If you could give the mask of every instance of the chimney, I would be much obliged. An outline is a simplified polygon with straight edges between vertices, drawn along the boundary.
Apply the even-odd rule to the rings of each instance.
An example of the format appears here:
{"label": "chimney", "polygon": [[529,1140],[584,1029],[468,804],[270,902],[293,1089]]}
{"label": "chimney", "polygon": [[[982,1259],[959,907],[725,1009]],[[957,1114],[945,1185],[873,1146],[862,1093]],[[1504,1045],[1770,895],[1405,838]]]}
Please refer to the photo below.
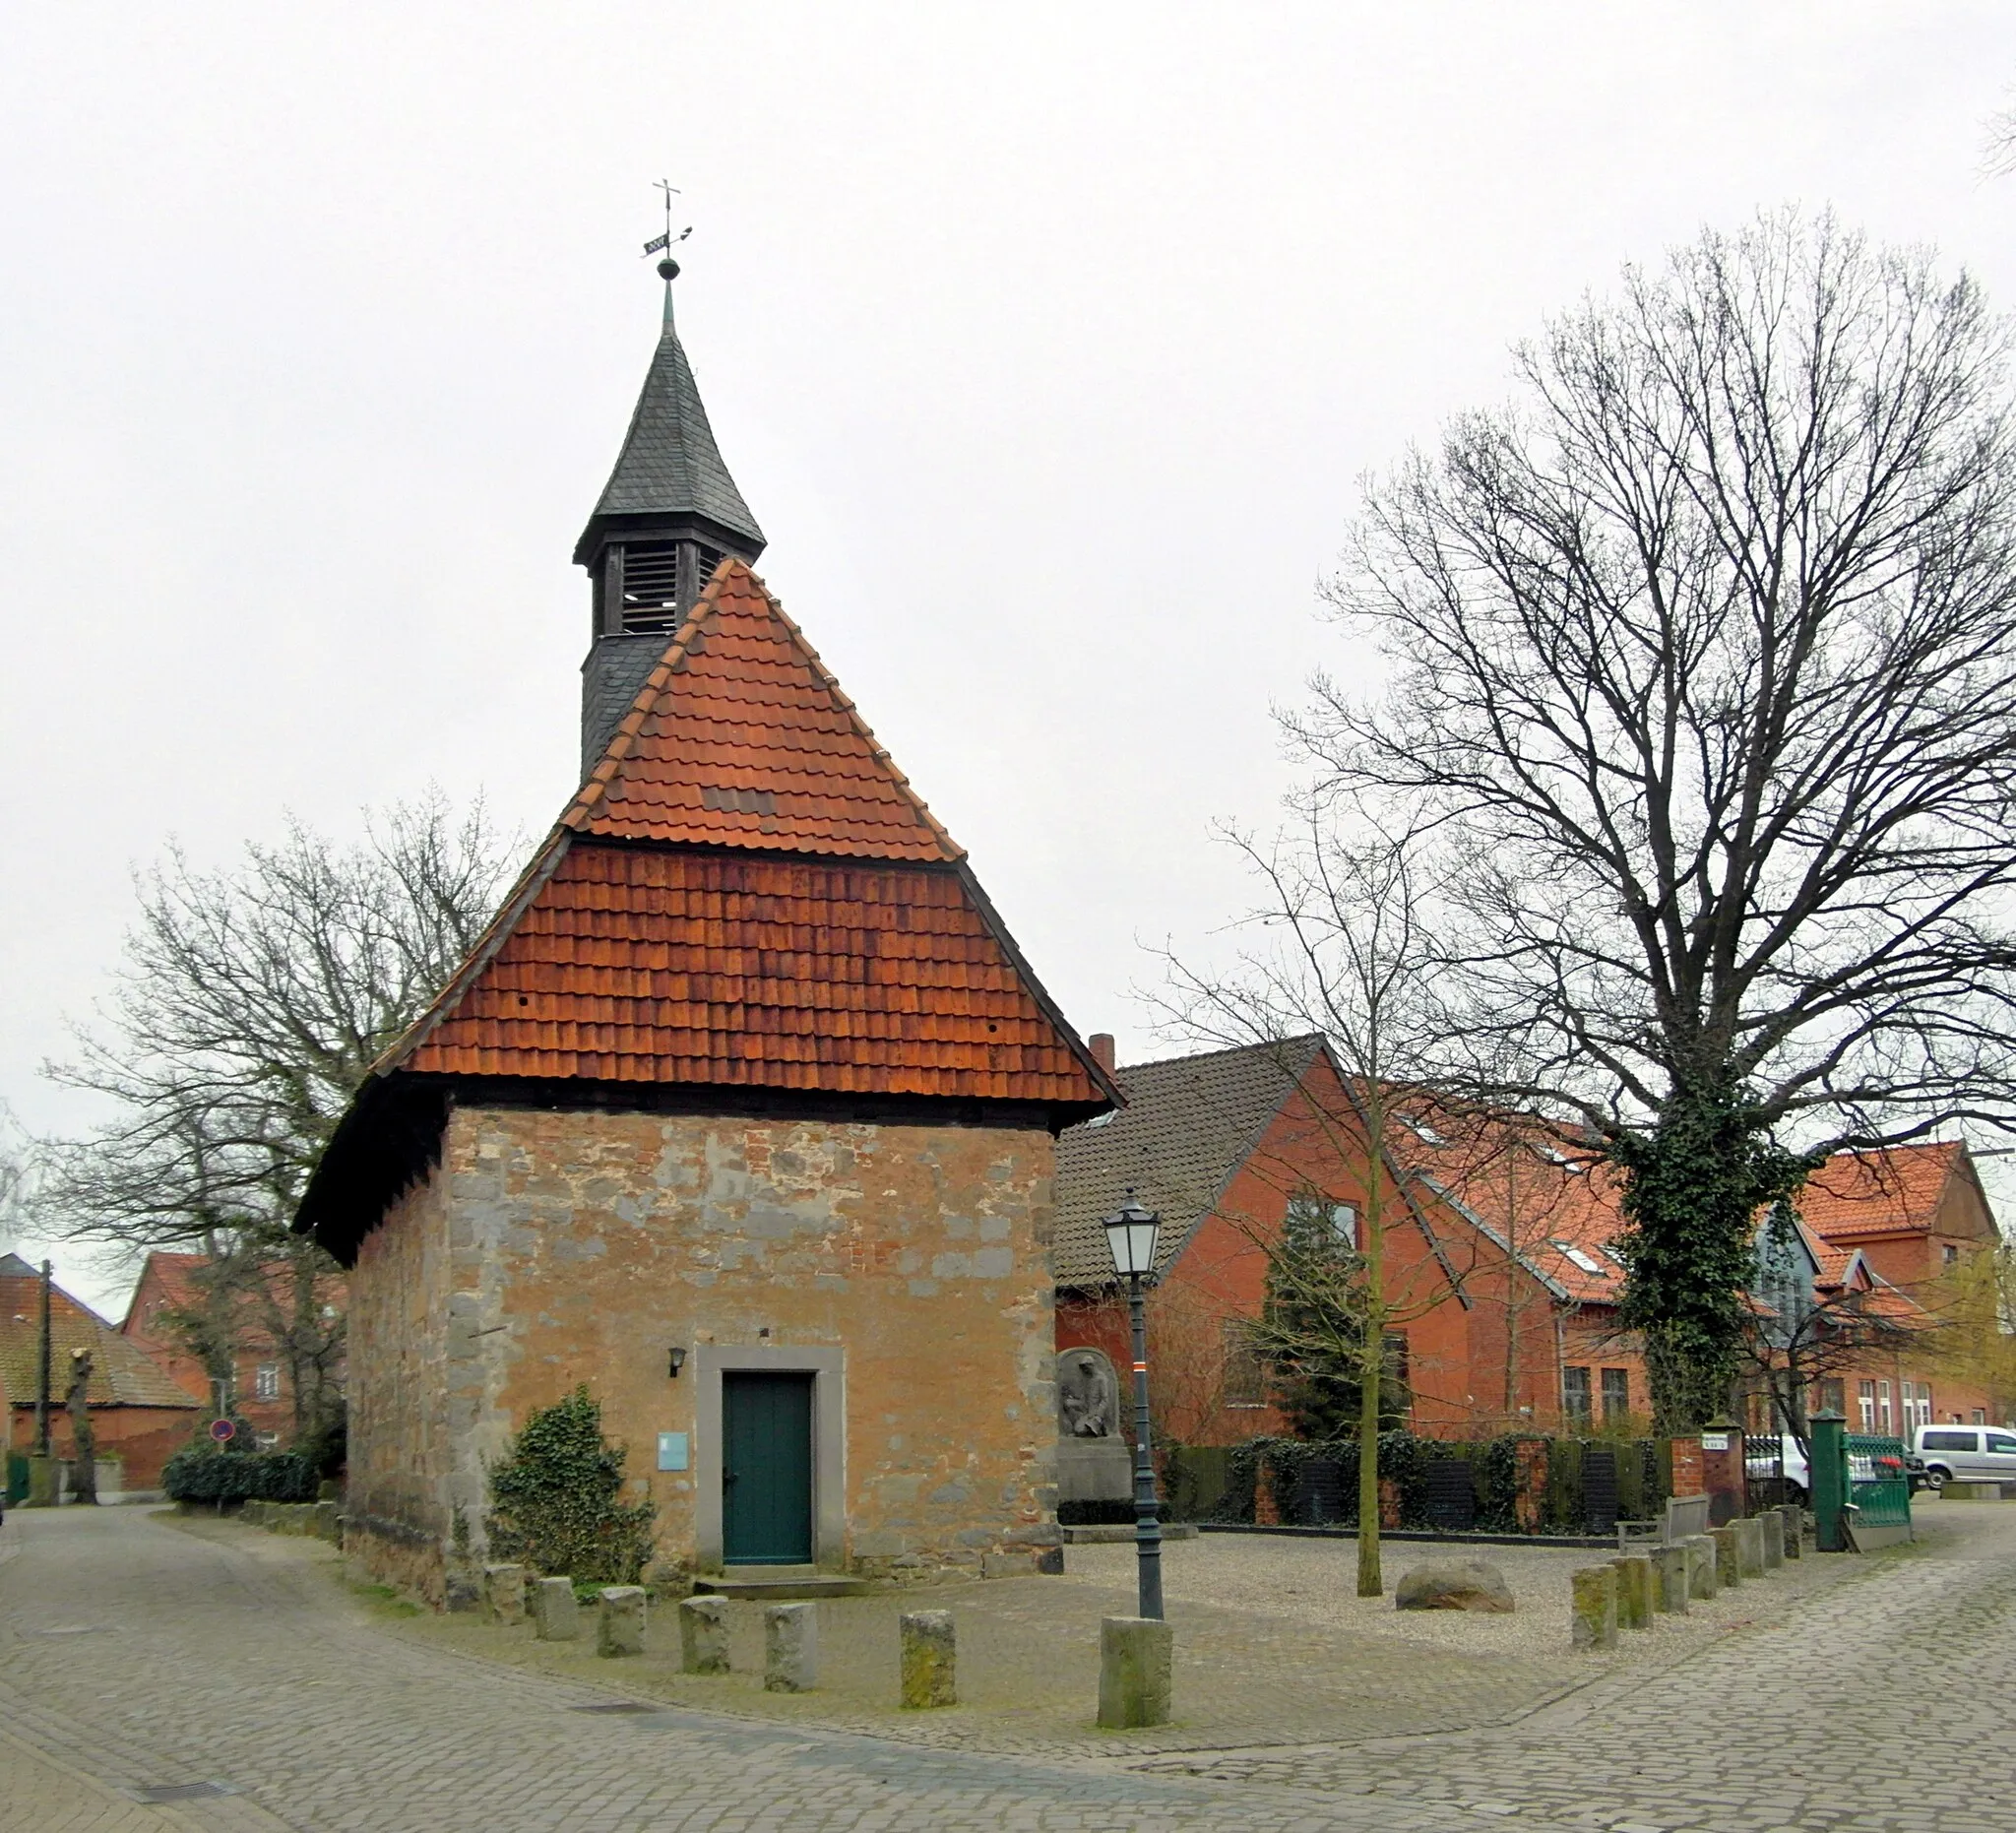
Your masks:
{"label": "chimney", "polygon": [[1101,1033],[1091,1035],[1087,1041],[1091,1054],[1104,1072],[1110,1077],[1115,1074],[1115,1043],[1112,1034]]}

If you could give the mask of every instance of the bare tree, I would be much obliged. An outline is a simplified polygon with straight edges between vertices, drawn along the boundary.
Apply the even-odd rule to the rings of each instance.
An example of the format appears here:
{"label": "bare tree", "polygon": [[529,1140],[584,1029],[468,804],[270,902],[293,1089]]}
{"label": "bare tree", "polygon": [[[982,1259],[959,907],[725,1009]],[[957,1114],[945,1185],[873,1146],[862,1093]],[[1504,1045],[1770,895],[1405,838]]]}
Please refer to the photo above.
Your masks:
{"label": "bare tree", "polygon": [[1340,1111],[1310,1115],[1329,1131],[1339,1163],[1362,1166],[1364,1199],[1346,1274],[1336,1275],[1319,1256],[1270,1253],[1270,1270],[1294,1288],[1296,1324],[1285,1336],[1261,1320],[1255,1346],[1275,1358],[1303,1364],[1356,1360],[1359,1401],[1357,1593],[1381,1595],[1378,1433],[1392,1330],[1448,1296],[1438,1283],[1408,1294],[1394,1292],[1387,1265],[1388,1229],[1408,1206],[1395,1133],[1406,1130],[1432,1041],[1430,980],[1437,964],[1423,917],[1437,887],[1423,880],[1412,836],[1367,826],[1343,834],[1322,799],[1303,804],[1298,829],[1267,846],[1231,833],[1264,887],[1263,902],[1247,920],[1272,934],[1225,974],[1206,972],[1165,951],[1166,986],[1148,997],[1171,1029],[1224,1043],[1275,1043],[1318,1030],[1327,1036],[1347,1080]]}
{"label": "bare tree", "polygon": [[1937,1364],[1958,1379],[1987,1389],[1996,1418],[2007,1421],[2016,1410],[2016,1243],[1999,1236],[1961,1258],[1916,1294],[1940,1327],[1929,1345]]}
{"label": "bare tree", "polygon": [[1780,1202],[1766,1222],[1757,1252],[1758,1276],[1746,1315],[1742,1343],[1752,1379],[1768,1398],[1773,1416],[1804,1447],[1811,1445],[1805,1399],[1820,1382],[1865,1365],[1872,1357],[1893,1355],[1909,1343],[1918,1354],[1936,1357],[1942,1321],[1920,1306],[1894,1312],[1884,1308],[1871,1293],[1850,1289],[1820,1296],[1806,1275],[1790,1204]]}
{"label": "bare tree", "polygon": [[2016,775],[2016,465],[2007,385],[2008,333],[1969,277],[1945,278],[1922,251],[1874,249],[1832,220],[1785,213],[1676,251],[1658,273],[1627,270],[1619,298],[1585,302],[1517,352],[1518,400],[1453,421],[1439,447],[1368,485],[1362,524],[1328,597],[1349,627],[1377,641],[1389,667],[1377,694],[1319,680],[1313,707],[1292,723],[1330,792],[1394,809],[1441,836],[1455,920],[1446,934],[1444,1042],[1480,1088],[1590,1128],[1626,1175],[1624,1321],[1643,1332],[1660,1429],[1693,1426],[1725,1406],[1738,1365],[1755,1214],[1796,1189],[1820,1152],[1916,1138],[1961,1118],[2007,1128],[2016,1109],[2010,812]]}
{"label": "bare tree", "polygon": [[201,871],[178,851],[139,881],[140,920],[128,936],[117,989],[97,1028],[78,1030],[76,1058],[44,1070],[61,1083],[113,1098],[116,1117],[88,1137],[52,1145],[36,1205],[48,1232],[134,1248],[180,1247],[211,1256],[198,1284],[203,1297],[178,1320],[229,1405],[228,1378],[239,1335],[254,1324],[272,1341],[289,1374],[297,1436],[310,1437],[333,1422],[345,1320],[330,1296],[338,1271],[319,1248],[287,1228],[300,1189],[366,1069],[424,1006],[475,941],[494,905],[502,875],[500,848],[480,804],[458,816],[438,792],[367,818],[364,841],[345,848],[294,822],[280,846],[250,845],[235,870]]}
{"label": "bare tree", "polygon": [[71,1420],[73,1449],[70,1482],[72,1501],[96,1505],[95,1438],[90,1415],[88,1392],[94,1364],[94,1354],[89,1348],[76,1348],[71,1351],[70,1380],[65,1397],[65,1405]]}
{"label": "bare tree", "polygon": [[8,1104],[0,1100],[0,1247],[10,1246],[19,1236],[32,1206],[35,1165],[33,1144],[21,1126]]}

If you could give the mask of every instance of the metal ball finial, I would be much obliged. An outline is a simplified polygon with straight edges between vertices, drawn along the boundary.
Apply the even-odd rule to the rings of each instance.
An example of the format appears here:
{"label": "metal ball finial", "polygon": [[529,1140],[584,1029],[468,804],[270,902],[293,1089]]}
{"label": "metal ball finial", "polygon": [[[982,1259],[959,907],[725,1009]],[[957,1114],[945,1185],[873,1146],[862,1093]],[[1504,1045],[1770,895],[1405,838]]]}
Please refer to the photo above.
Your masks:
{"label": "metal ball finial", "polygon": [[657,264],[657,273],[667,282],[673,281],[680,272],[679,263],[667,256]]}

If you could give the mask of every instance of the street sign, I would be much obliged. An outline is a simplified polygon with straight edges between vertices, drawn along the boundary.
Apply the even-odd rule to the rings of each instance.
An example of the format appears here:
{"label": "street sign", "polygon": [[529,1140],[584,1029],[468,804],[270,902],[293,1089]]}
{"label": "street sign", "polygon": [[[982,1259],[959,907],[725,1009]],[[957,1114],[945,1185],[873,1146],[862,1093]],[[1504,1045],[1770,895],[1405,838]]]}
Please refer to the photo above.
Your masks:
{"label": "street sign", "polygon": [[217,1419],[209,1426],[209,1435],[220,1445],[235,1436],[235,1425],[229,1419]]}

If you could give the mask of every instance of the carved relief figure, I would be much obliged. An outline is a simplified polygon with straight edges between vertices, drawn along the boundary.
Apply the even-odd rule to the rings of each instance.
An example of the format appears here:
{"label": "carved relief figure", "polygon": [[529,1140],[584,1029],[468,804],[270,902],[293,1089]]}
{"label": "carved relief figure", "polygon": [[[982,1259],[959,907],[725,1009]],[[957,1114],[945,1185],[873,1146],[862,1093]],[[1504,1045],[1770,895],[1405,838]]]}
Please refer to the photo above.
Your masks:
{"label": "carved relief figure", "polygon": [[1065,1434],[1075,1437],[1107,1437],[1115,1428],[1115,1385],[1105,1359],[1101,1353],[1080,1350],[1068,1352],[1062,1357],[1058,1382],[1061,1424]]}

